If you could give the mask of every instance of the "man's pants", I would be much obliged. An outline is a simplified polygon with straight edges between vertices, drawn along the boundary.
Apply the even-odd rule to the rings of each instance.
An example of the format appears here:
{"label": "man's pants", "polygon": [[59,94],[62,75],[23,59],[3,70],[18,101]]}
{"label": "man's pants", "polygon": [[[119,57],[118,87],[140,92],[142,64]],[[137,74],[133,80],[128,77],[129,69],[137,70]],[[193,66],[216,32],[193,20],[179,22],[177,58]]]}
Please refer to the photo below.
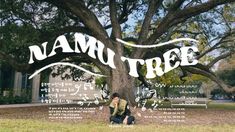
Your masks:
{"label": "man's pants", "polygon": [[[111,116],[110,118],[110,122],[114,121],[112,122],[119,124],[123,123],[123,121],[125,118],[125,116]],[[129,124],[133,124],[131,123],[135,120],[134,116],[128,116],[127,122],[128,126]]]}

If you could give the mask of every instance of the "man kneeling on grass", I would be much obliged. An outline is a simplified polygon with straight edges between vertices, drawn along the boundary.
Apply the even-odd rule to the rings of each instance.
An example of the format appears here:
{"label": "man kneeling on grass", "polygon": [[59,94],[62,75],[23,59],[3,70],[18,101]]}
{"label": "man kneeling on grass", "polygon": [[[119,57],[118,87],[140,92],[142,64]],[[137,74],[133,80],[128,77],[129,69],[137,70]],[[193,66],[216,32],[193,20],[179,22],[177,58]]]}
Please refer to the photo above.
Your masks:
{"label": "man kneeling on grass", "polygon": [[121,124],[121,123],[129,125],[134,123],[135,118],[132,116],[130,116],[131,112],[130,112],[128,104],[126,100],[122,99],[120,99],[120,97],[118,93],[113,93],[111,97],[112,101],[109,106],[110,110],[110,114],[111,114],[110,120],[111,124],[118,123],[116,124]]}

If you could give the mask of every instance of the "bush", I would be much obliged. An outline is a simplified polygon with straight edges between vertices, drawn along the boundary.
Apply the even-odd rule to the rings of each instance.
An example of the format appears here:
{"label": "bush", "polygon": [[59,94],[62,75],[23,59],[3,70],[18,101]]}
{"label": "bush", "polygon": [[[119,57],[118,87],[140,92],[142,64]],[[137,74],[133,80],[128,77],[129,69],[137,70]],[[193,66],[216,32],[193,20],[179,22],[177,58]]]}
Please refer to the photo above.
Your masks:
{"label": "bush", "polygon": [[0,104],[8,104],[8,97],[2,96],[0,96]]}
{"label": "bush", "polygon": [[10,97],[5,96],[1,96],[0,99],[0,104],[19,104],[26,103],[30,103],[31,101],[28,97],[18,96],[8,96]]}

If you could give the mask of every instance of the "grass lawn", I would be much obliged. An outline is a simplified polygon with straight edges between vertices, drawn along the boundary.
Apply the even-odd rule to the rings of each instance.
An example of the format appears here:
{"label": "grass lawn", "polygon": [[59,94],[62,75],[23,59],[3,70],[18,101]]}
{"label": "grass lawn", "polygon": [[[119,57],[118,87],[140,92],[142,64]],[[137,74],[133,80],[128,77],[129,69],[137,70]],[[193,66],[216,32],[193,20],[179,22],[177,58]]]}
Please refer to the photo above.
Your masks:
{"label": "grass lawn", "polygon": [[156,125],[152,124],[148,125],[135,125],[131,126],[115,125],[103,124],[105,123],[90,122],[85,124],[81,123],[69,123],[53,122],[40,120],[20,119],[13,120],[7,119],[3,119],[1,120],[0,121],[0,131],[3,132],[13,132],[18,131],[16,132],[27,131],[31,131],[35,132],[39,131],[48,132],[46,131],[52,132],[50,131],[61,132],[67,131],[78,132],[110,132],[120,132],[124,131],[141,132],[172,132],[170,131],[179,132],[230,132],[234,132],[235,130],[235,125],[182,125]]}
{"label": "grass lawn", "polygon": [[[235,110],[235,103],[218,103],[210,101],[208,103],[208,109],[218,109],[231,110]],[[160,105],[159,103],[159,107],[162,108],[169,108],[171,107],[171,103],[168,101],[163,101]],[[205,106],[174,106],[175,108],[179,107],[180,108],[184,107],[185,108],[190,108],[194,109],[192,108],[199,109],[205,109]],[[153,104],[153,100],[148,100],[148,102],[146,104],[147,107],[151,107],[151,104]]]}
{"label": "grass lawn", "polygon": [[[109,116],[109,111],[108,107],[104,107],[103,111],[97,110],[97,114],[87,114],[84,121],[77,122],[72,120],[61,120],[63,121],[55,120],[53,121],[48,119],[48,107],[46,106],[35,107],[15,108],[0,108],[0,132],[23,132],[27,131],[31,132],[71,132],[81,132],[120,132],[124,131],[141,132],[205,132],[235,132],[235,103],[219,103],[209,102],[207,110],[205,107],[190,107],[185,110],[186,116],[186,123],[166,123],[161,120],[157,118],[150,119],[140,118],[136,116],[137,124],[131,126],[115,125],[110,125],[107,119]],[[146,111],[141,113],[144,115],[161,115],[164,113],[161,111],[154,111],[153,113]],[[161,107],[166,107],[170,105],[169,102],[163,102],[164,105]],[[141,112],[140,107],[137,111]]]}
{"label": "grass lawn", "polygon": [[212,102],[208,104],[208,108],[211,109],[222,109],[231,110],[235,110],[235,103],[214,103]]}

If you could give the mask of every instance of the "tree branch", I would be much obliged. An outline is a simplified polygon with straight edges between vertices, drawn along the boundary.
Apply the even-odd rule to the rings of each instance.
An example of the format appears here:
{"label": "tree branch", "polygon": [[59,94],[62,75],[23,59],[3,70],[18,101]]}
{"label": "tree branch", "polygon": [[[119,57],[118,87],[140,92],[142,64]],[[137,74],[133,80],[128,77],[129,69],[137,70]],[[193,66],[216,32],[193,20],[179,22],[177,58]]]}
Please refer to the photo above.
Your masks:
{"label": "tree branch", "polygon": [[211,62],[206,66],[210,68],[216,63],[222,59],[227,58],[227,57],[232,55],[234,53],[231,52],[230,52],[220,55],[211,61]]}
{"label": "tree branch", "polygon": [[220,88],[229,93],[234,93],[235,91],[235,87],[230,87],[227,85],[214,74],[210,72],[206,71],[203,70],[198,68],[192,67],[181,67],[185,70],[186,70],[191,73],[195,74],[199,74],[204,76],[207,77],[213,81],[217,83]]}
{"label": "tree branch", "polygon": [[[195,16],[199,14],[210,10],[216,7],[216,6],[231,2],[234,2],[234,0],[211,0],[207,2],[202,4],[191,7],[186,8],[182,10],[178,10],[173,12],[169,12],[164,18],[157,28],[153,33],[147,40],[142,43],[143,44],[149,45],[155,43],[156,40],[171,27],[185,21],[186,20],[191,17]],[[134,56],[139,58],[143,57],[146,52],[146,49],[137,49],[135,53],[134,52]]]}
{"label": "tree branch", "polygon": [[[212,51],[218,47],[220,45],[229,41],[225,41],[229,36],[235,33],[235,32],[230,32],[226,34],[222,37],[221,38],[219,41],[220,42],[218,42],[208,49],[206,50],[198,56],[197,57],[198,60],[208,53]],[[210,41],[212,42],[215,40]]]}
{"label": "tree branch", "polygon": [[161,35],[170,27],[184,21],[189,18],[193,16],[195,16],[199,14],[210,10],[211,9],[215,8],[216,6],[231,2],[234,2],[234,0],[210,0],[209,2],[203,3],[203,4],[192,7],[187,8],[182,10],[180,10],[173,12],[170,13],[165,17],[151,37],[147,40],[148,44],[154,43],[157,38]]}
{"label": "tree branch", "polygon": [[138,43],[140,43],[140,44],[146,39],[147,39],[148,34],[149,32],[150,24],[153,16],[156,11],[158,6],[160,6],[161,1],[159,0],[151,0],[149,3],[149,7],[146,14],[145,15],[145,16],[141,29],[139,36]]}
{"label": "tree branch", "polygon": [[111,0],[109,1],[110,15],[111,23],[112,27],[112,31],[113,37],[121,39],[121,28],[117,18],[117,11],[116,4],[115,0]]}
{"label": "tree branch", "polygon": [[186,8],[182,10],[177,11],[176,14],[178,15],[175,15],[179,18],[183,18],[187,19],[188,18],[199,14],[210,10],[216,7],[216,6],[232,2],[234,2],[234,0],[209,0],[209,1],[200,5],[199,5],[192,7]]}
{"label": "tree branch", "polygon": [[170,12],[175,11],[180,8],[180,7],[184,2],[186,0],[178,0],[171,6],[169,11],[172,11]]}
{"label": "tree branch", "polygon": [[[117,11],[116,4],[115,0],[110,0],[109,3],[110,12],[110,16],[112,28],[112,35],[111,37],[117,38],[121,39],[122,38],[121,33],[121,28],[117,18]],[[115,47],[117,47],[116,49],[119,54],[122,54],[123,52],[123,46],[117,42],[114,43],[116,43]]]}
{"label": "tree branch", "polygon": [[113,49],[113,46],[110,40],[109,39],[107,32],[105,30],[102,25],[97,18],[93,12],[91,11],[86,7],[84,2],[79,0],[56,0],[58,1],[50,0],[40,0],[43,1],[48,2],[60,8],[62,8],[66,10],[71,12],[80,18],[83,24],[92,31],[92,35],[97,38],[97,39],[101,41],[108,47],[112,49]]}
{"label": "tree branch", "polygon": [[125,41],[130,41],[136,43],[138,42],[137,38],[131,37],[127,37],[122,39]]}
{"label": "tree branch", "polygon": [[[119,25],[124,23],[128,20],[128,16],[136,6],[134,5],[128,10],[126,6],[127,6],[126,3],[127,2],[126,0],[124,4],[126,4],[122,7],[124,8],[121,14],[122,15],[117,16],[117,18]],[[110,24],[106,26],[103,28],[108,29],[112,27],[112,24]]]}

